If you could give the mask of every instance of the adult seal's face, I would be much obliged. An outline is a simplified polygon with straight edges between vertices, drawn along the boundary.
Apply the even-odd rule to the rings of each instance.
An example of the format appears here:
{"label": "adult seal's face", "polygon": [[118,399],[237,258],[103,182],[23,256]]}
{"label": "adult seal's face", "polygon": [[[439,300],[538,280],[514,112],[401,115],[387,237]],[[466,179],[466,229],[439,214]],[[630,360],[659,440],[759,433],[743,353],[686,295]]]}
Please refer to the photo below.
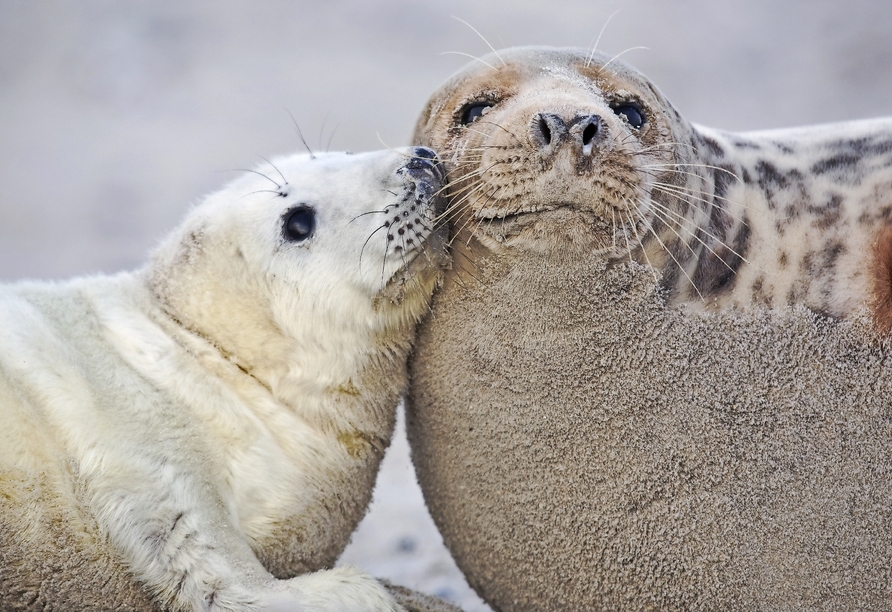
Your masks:
{"label": "adult seal's face", "polygon": [[[655,87],[639,74],[615,61],[606,67],[607,58],[583,52],[552,49],[514,49],[500,52],[464,69],[432,97],[416,126],[415,141],[437,149],[450,167],[452,210],[459,236],[455,243],[468,245],[468,238],[487,250],[504,251],[498,244],[541,252],[570,249],[616,255],[631,249],[655,224],[650,198],[656,183],[678,184],[684,177],[673,170],[690,159],[691,149],[677,144],[690,140],[690,130]],[[672,213],[678,207],[667,197]]]}
{"label": "adult seal's face", "polygon": [[892,393],[888,344],[864,341],[872,332],[858,310],[868,304],[871,248],[885,223],[892,148],[892,121],[757,135],[724,134],[686,123],[646,78],[610,58],[580,50],[512,49],[473,63],[436,91],[417,124],[415,142],[437,149],[450,172],[449,206],[454,262],[421,329],[411,362],[407,420],[413,458],[427,504],[451,552],[473,587],[497,610],[794,609],[888,609],[892,472],[892,431],[887,399]]}

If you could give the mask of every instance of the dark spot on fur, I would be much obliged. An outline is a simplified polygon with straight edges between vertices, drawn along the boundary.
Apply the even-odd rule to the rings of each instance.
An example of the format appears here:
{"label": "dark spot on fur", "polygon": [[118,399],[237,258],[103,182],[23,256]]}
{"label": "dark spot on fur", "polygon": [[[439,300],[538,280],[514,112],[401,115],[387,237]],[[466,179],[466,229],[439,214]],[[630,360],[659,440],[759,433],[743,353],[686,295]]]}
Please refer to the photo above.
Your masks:
{"label": "dark spot on fur", "polygon": [[892,140],[878,140],[878,136],[870,136],[854,139],[846,140],[842,140],[835,144],[834,148],[840,151],[845,151],[849,150],[853,151],[861,156],[877,156],[892,152]]}
{"label": "dark spot on fur", "polygon": [[770,194],[779,189],[786,189],[796,183],[802,183],[804,176],[802,172],[796,168],[783,172],[774,164],[766,160],[760,160],[756,165],[756,171],[759,176],[759,185],[766,193]]}
{"label": "dark spot on fur", "polygon": [[845,169],[855,166],[859,163],[861,156],[849,153],[842,153],[816,163],[812,166],[811,171],[816,174],[820,175]]}
{"label": "dark spot on fur", "polygon": [[787,305],[791,306],[800,303],[803,299],[806,292],[804,287],[802,283],[797,283],[792,287],[791,287],[787,294]]}
{"label": "dark spot on fur", "polygon": [[751,231],[744,218],[731,244],[719,239],[726,237],[725,230],[721,233],[709,232],[716,236],[708,241],[709,249],[704,248],[693,276],[693,281],[698,290],[703,297],[712,297],[728,290],[733,286],[736,275],[742,264],[745,257]]}
{"label": "dark spot on fur", "polygon": [[752,299],[754,303],[760,303],[766,305],[770,305],[771,299],[771,295],[766,290],[764,286],[764,276],[760,275],[753,283],[751,287],[752,295]]}
{"label": "dark spot on fur", "polygon": [[713,170],[714,195],[714,199],[720,199],[725,198],[728,190],[728,185],[732,182],[736,182],[735,176],[736,175],[731,167],[724,165]]}
{"label": "dark spot on fur", "polygon": [[703,136],[705,137],[701,137],[701,142],[709,151],[714,157],[720,159],[724,157],[725,153],[724,149],[720,146],[718,142],[711,138]]}
{"label": "dark spot on fur", "polygon": [[795,153],[795,149],[787,143],[776,141],[773,143],[778,150],[784,154],[791,155]]}
{"label": "dark spot on fur", "polygon": [[816,259],[814,251],[809,251],[804,256],[800,264],[800,271],[806,275],[806,277],[811,278],[817,276],[820,270],[816,265],[815,259]]}
{"label": "dark spot on fur", "polygon": [[788,264],[788,255],[785,251],[781,251],[781,252],[778,259],[778,263],[780,267],[780,268],[785,269]]}
{"label": "dark spot on fur", "polygon": [[786,188],[788,185],[788,180],[778,169],[773,163],[765,160],[759,160],[756,165],[756,170],[759,176],[759,185],[766,191],[776,188]]}
{"label": "dark spot on fur", "polygon": [[734,147],[738,149],[760,150],[761,146],[756,142],[748,140],[740,139],[736,139],[732,141]]}
{"label": "dark spot on fur", "polygon": [[822,254],[825,264],[825,268],[832,272],[835,268],[839,257],[847,252],[846,246],[840,241],[833,241],[823,250]]}
{"label": "dark spot on fur", "polygon": [[831,194],[827,203],[821,206],[808,206],[808,210],[816,219],[812,222],[814,227],[823,230],[828,229],[837,225],[841,217],[841,205],[843,201],[843,197],[839,194]]}

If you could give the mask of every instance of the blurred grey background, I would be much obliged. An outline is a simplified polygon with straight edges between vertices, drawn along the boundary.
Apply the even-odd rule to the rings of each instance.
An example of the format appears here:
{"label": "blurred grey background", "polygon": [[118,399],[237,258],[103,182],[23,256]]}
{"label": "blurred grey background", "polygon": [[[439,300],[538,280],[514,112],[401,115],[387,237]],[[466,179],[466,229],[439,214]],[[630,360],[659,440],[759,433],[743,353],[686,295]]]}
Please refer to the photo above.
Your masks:
{"label": "blurred grey background", "polygon": [[[160,237],[179,220],[191,203],[235,176],[228,170],[253,166],[259,158],[302,149],[289,113],[297,120],[311,148],[358,151],[407,144],[417,114],[431,91],[469,59],[451,52],[481,55],[490,50],[479,36],[453,16],[466,20],[496,47],[531,44],[590,47],[613,12],[619,10],[605,29],[598,48],[611,54],[644,45],[621,56],[651,77],[689,120],[731,130],[764,129],[892,114],[892,3],[872,1],[694,0],[569,0],[492,2],[464,0],[316,0],[74,1],[0,0],[0,280],[56,278],[137,267]],[[414,482],[405,442],[399,432],[381,475],[374,505],[342,560],[408,585],[451,597],[471,610],[485,609],[466,587],[439,541]]]}

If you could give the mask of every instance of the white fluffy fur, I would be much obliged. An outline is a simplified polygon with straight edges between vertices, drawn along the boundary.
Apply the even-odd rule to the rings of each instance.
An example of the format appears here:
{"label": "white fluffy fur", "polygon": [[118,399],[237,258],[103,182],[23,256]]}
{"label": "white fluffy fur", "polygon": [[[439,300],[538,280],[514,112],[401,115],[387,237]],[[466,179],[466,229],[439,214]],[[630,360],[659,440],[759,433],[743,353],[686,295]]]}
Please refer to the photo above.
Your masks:
{"label": "white fluffy fur", "polygon": [[[62,284],[24,283],[0,288],[0,526],[0,608],[13,608],[20,591],[46,609],[143,609],[113,589],[133,576],[157,606],[180,610],[348,611],[400,609],[379,582],[349,567],[310,572],[332,565],[367,506],[379,461],[392,433],[395,406],[406,385],[405,361],[418,320],[437,281],[441,247],[419,227],[409,233],[424,250],[388,238],[382,221],[414,205],[428,227],[433,216],[430,194],[440,180],[428,169],[409,171],[406,152],[289,157],[246,176],[207,198],[156,251],[149,266],[133,274],[78,279]],[[283,215],[298,204],[310,204],[316,211],[317,232],[305,242],[288,242],[282,235]],[[82,591],[63,586],[79,580],[56,580],[63,570],[83,582]]]}

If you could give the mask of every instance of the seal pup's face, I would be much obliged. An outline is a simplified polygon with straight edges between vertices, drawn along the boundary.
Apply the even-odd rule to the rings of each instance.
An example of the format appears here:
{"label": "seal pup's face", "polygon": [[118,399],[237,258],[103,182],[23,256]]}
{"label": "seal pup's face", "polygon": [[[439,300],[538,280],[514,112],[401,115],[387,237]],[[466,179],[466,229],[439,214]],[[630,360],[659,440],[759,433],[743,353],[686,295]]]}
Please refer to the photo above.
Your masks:
{"label": "seal pup's face", "polygon": [[605,56],[575,49],[517,48],[497,52],[467,66],[433,95],[416,125],[415,142],[438,149],[449,168],[451,205],[448,210],[460,234],[469,234],[491,248],[499,249],[498,243],[540,250],[576,246],[588,252],[596,250],[621,254],[634,247],[655,226],[650,194],[656,178],[668,183],[684,179],[683,175],[665,171],[683,162],[684,149],[674,144],[690,138],[678,128],[682,121],[656,88],[637,72]]}
{"label": "seal pup's face", "polygon": [[343,335],[345,353],[350,354],[357,337],[392,337],[404,342],[406,335],[392,332],[411,327],[425,310],[446,258],[444,230],[433,232],[444,174],[433,150],[420,148],[359,154],[337,153],[281,157],[252,171],[206,199],[156,253],[149,270],[150,285],[167,309],[187,327],[208,337],[226,351],[251,364],[296,354],[315,359],[313,347],[329,346]]}

